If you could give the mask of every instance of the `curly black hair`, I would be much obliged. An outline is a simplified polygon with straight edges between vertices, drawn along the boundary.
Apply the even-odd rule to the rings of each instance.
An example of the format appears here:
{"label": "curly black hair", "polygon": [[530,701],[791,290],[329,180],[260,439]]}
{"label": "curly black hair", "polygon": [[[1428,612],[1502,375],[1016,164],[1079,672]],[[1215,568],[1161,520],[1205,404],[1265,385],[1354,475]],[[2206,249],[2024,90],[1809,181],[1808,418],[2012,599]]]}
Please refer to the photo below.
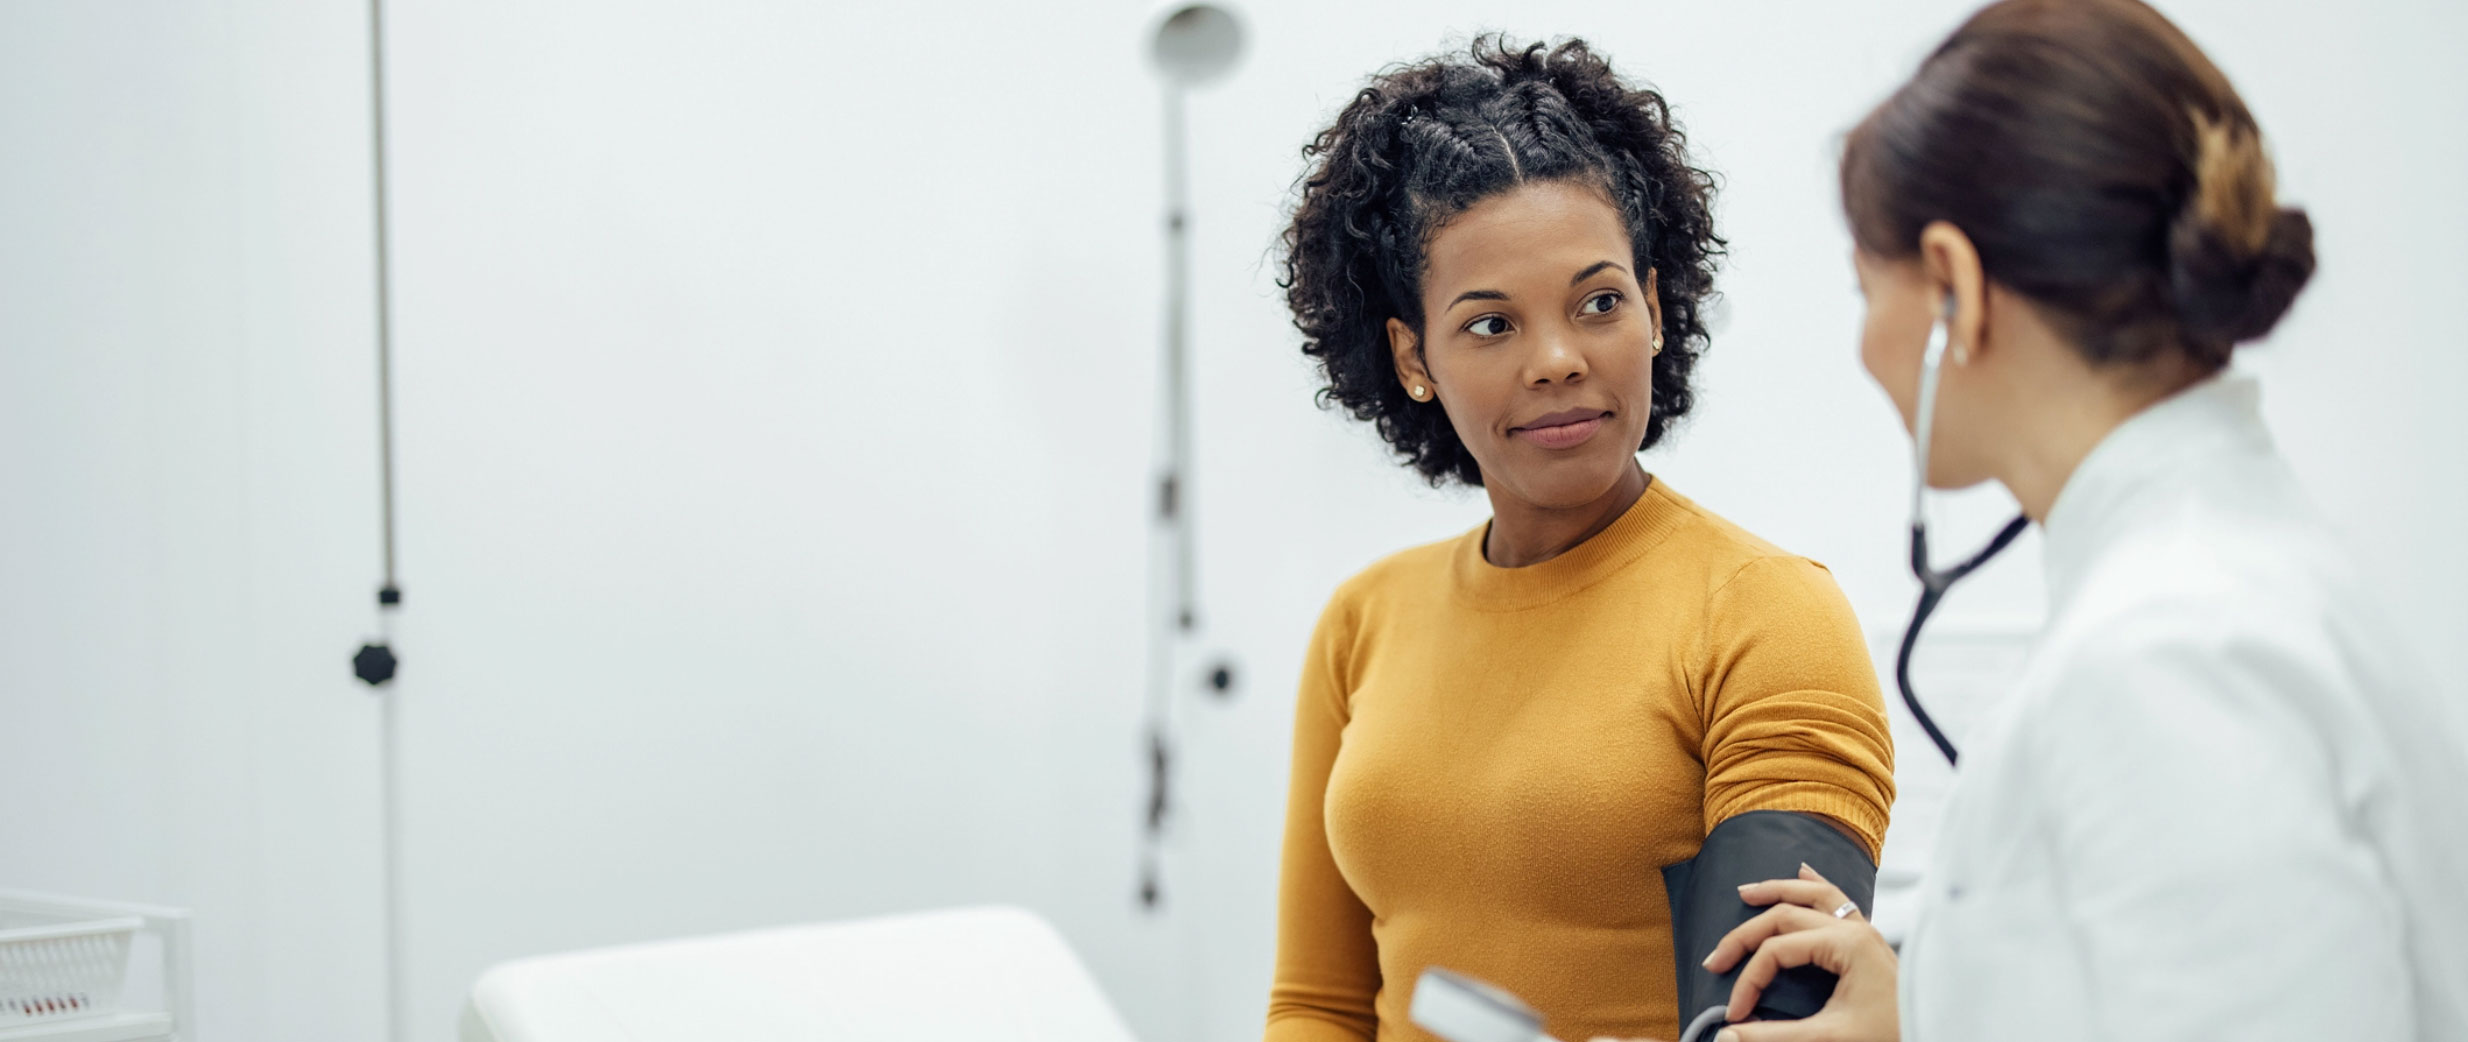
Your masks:
{"label": "curly black hair", "polygon": [[1701,314],[1713,295],[1713,277],[1725,245],[1712,223],[1713,177],[1690,163],[1683,134],[1660,93],[1627,85],[1583,40],[1518,45],[1497,34],[1476,38],[1469,51],[1383,69],[1302,152],[1310,162],[1284,241],[1283,287],[1306,353],[1319,361],[1327,382],[1317,397],[1375,425],[1385,439],[1435,487],[1450,478],[1479,487],[1483,476],[1437,403],[1417,403],[1399,387],[1384,325],[1394,316],[1422,335],[1421,281],[1427,248],[1438,228],[1479,201],[1530,181],[1575,180],[1601,189],[1623,214],[1638,270],[1657,272],[1665,345],[1654,361],[1652,410],[1639,451],[1654,445],[1694,405],[1689,375],[1709,340]]}

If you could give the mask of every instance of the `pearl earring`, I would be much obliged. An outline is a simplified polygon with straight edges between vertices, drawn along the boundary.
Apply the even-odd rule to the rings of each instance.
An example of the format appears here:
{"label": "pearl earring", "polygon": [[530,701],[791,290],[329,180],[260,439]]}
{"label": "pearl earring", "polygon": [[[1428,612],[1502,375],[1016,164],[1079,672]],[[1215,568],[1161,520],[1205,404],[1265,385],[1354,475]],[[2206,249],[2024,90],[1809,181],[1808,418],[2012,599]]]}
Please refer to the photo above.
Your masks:
{"label": "pearl earring", "polygon": [[1427,399],[1429,392],[1424,386],[1417,384],[1411,388],[1410,395],[1417,401],[1423,401]]}

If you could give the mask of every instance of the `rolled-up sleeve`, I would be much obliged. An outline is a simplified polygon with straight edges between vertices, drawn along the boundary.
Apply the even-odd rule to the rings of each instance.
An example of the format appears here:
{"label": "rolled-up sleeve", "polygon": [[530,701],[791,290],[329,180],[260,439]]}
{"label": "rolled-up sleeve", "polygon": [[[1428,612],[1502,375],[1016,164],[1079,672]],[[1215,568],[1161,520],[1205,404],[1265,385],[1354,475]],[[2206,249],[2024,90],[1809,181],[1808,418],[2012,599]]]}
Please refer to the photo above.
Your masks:
{"label": "rolled-up sleeve", "polygon": [[1880,690],[1857,619],[1828,571],[1803,557],[1770,556],[1746,564],[1710,596],[1695,681],[1702,727],[1701,755],[1705,770],[1704,820],[1707,830],[1747,810],[1781,810],[1828,815],[1853,829],[1873,859],[1880,851],[1894,794],[1892,740]]}

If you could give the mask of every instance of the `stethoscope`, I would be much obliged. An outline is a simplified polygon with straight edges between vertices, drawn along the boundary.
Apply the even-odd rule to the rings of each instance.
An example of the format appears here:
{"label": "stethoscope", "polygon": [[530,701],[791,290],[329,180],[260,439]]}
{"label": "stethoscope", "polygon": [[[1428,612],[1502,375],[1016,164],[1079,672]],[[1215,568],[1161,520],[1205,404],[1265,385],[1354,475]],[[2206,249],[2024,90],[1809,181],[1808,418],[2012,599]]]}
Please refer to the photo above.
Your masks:
{"label": "stethoscope", "polygon": [[1910,661],[1922,627],[1950,587],[2007,548],[2029,524],[2028,516],[2018,516],[2006,524],[1981,551],[1954,566],[1941,570],[1931,567],[1923,502],[1928,474],[1934,410],[1943,361],[1948,349],[1950,319],[1954,310],[1954,297],[1947,293],[1923,354],[1915,421],[1914,452],[1915,471],[1911,504],[1911,568],[1923,587],[1900,647],[1896,665],[1896,680],[1904,702],[1951,766],[1959,761],[1956,748],[1917,699],[1909,677]]}

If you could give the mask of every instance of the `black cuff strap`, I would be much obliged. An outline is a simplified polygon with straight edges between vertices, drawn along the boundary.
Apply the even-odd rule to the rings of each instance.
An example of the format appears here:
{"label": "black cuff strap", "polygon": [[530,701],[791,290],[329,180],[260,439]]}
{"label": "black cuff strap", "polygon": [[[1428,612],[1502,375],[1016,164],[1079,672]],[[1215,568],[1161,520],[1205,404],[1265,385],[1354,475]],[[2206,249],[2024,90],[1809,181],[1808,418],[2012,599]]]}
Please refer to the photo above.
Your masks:
{"label": "black cuff strap", "polygon": [[[1711,973],[1700,964],[1726,934],[1765,909],[1746,904],[1737,893],[1740,884],[1797,877],[1801,863],[1807,863],[1865,912],[1872,911],[1876,868],[1863,846],[1820,817],[1789,811],[1749,811],[1722,822],[1709,834],[1697,856],[1661,869],[1671,909],[1679,1014],[1685,1026],[1710,1007],[1727,1006],[1740,966],[1725,974]],[[1802,1019],[1820,1010],[1831,996],[1837,977],[1810,965],[1784,970],[1761,996],[1753,1016],[1764,1020]]]}

